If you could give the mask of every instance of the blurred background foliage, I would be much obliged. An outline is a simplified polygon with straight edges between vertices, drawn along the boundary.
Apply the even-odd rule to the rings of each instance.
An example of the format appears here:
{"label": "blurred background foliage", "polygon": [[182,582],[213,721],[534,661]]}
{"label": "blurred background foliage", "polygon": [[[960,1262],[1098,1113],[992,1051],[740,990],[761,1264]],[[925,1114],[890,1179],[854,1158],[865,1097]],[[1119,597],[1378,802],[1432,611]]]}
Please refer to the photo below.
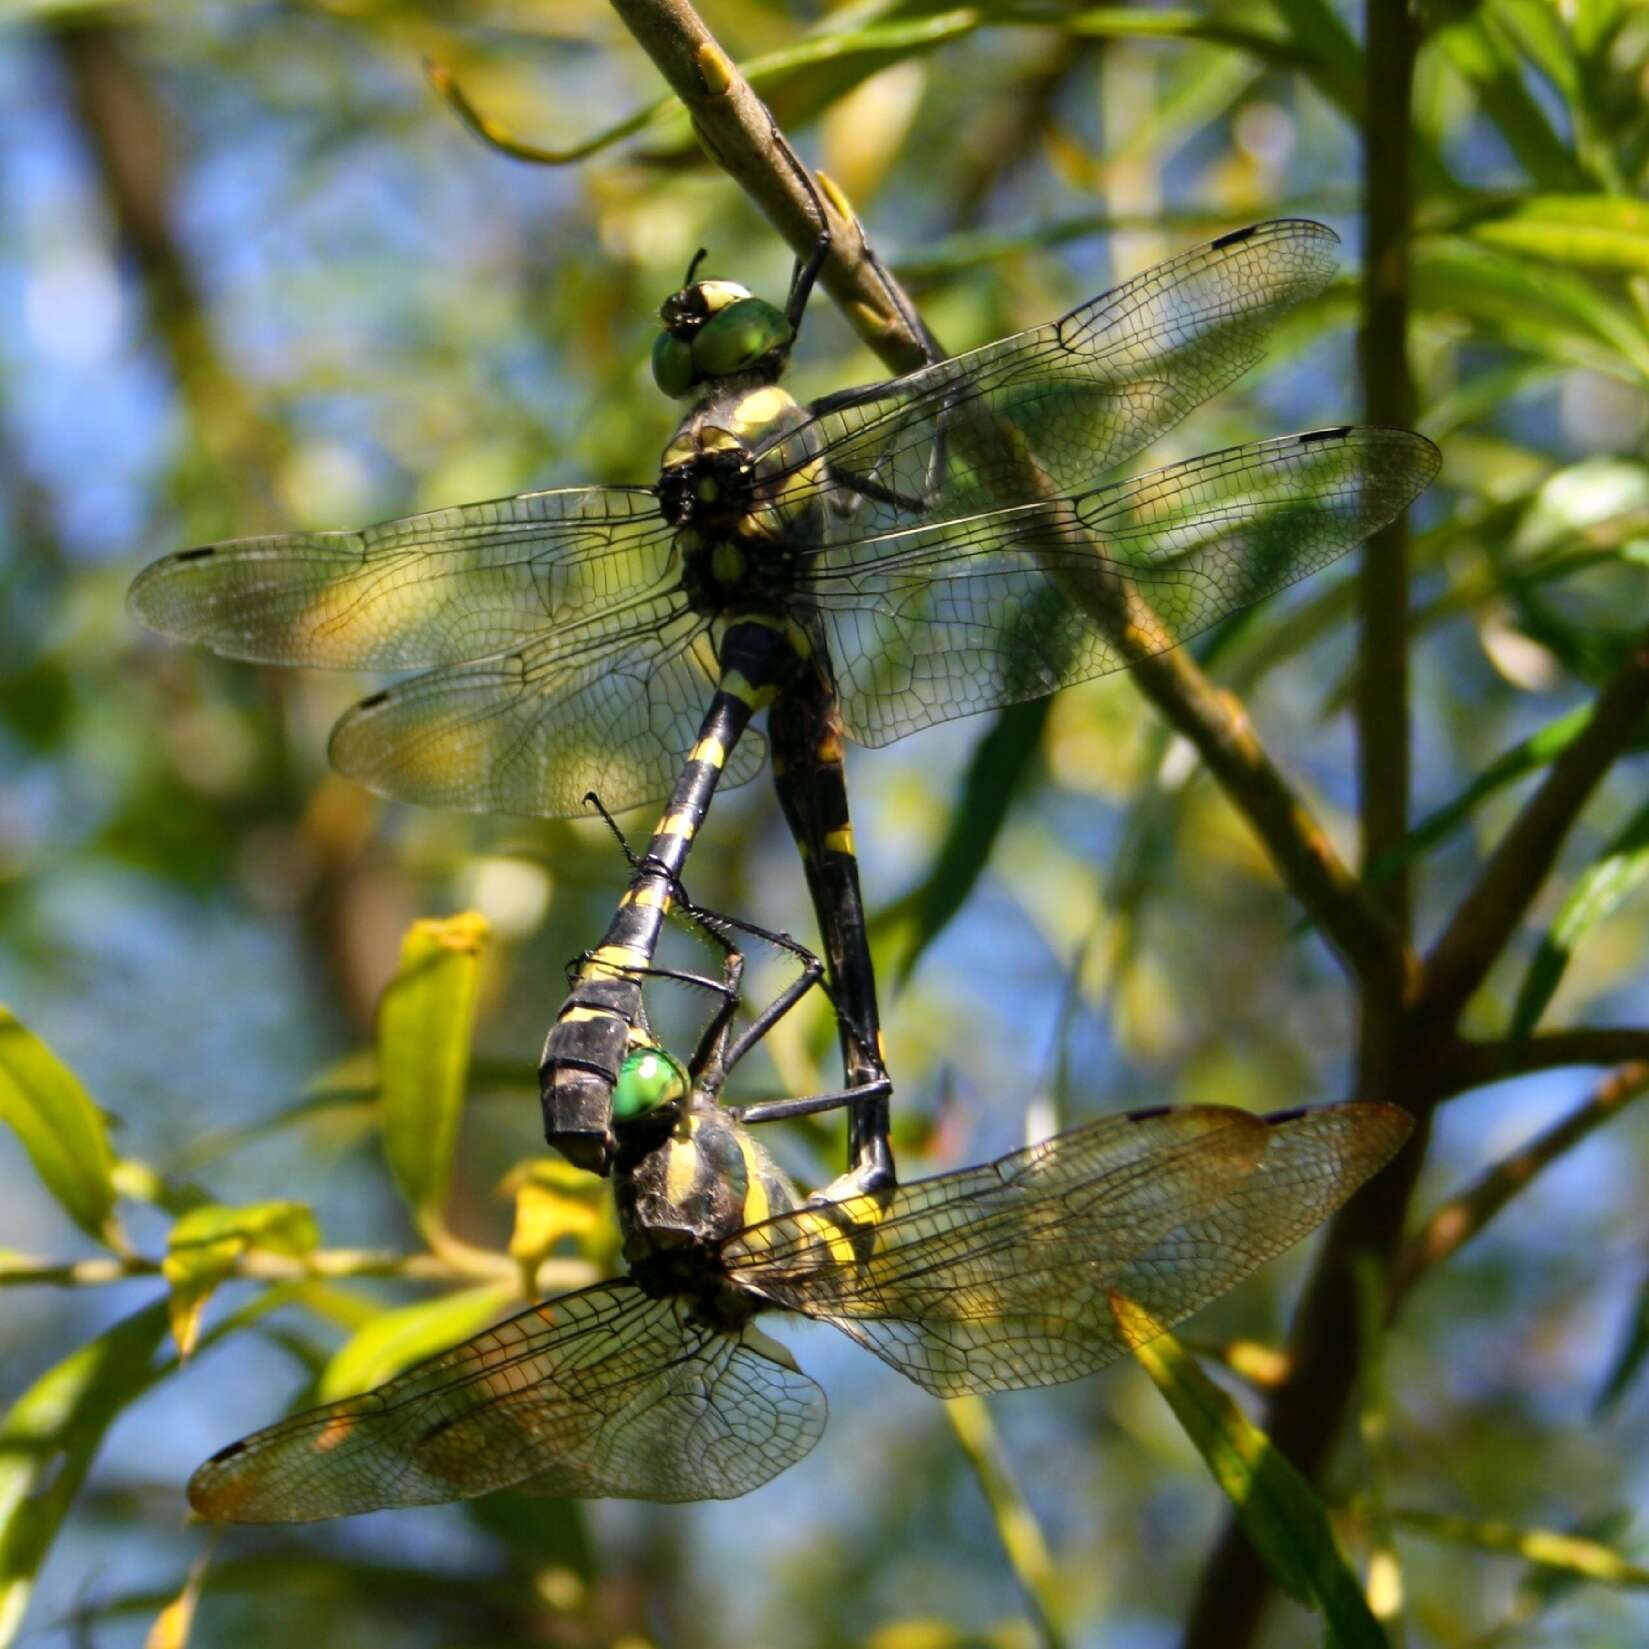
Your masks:
{"label": "blurred background foliage", "polygon": [[[1223,1507],[1187,1441],[1137,1370],[991,1405],[998,1432],[968,1452],[940,1406],[821,1333],[797,1347],[837,1409],[824,1446],[754,1498],[701,1509],[492,1501],[217,1541],[193,1623],[185,1580],[207,1541],[182,1523],[184,1477],[205,1454],[303,1395],[357,1386],[479,1326],[532,1283],[546,1290],[613,1267],[602,1197],[541,1159],[533,1068],[563,967],[605,924],[625,867],[600,824],[459,818],[386,805],[324,770],[325,733],[362,682],[227,664],[137,634],[121,607],[131,574],[169,547],[260,530],[348,524],[552,483],[649,479],[674,415],[648,379],[653,310],[701,244],[712,271],[778,293],[790,256],[664,106],[574,167],[522,167],[473,141],[423,80],[425,53],[527,141],[577,145],[658,102],[658,75],[597,0],[304,0],[202,4],[21,6],[0,57],[0,995],[18,1018],[0,1025],[0,1283],[0,1639],[89,1644],[929,1646],[1176,1643]],[[1409,146],[1416,186],[1410,345],[1419,426],[1445,448],[1444,476],[1417,508],[1411,606],[1417,939],[1431,939],[1645,622],[1649,555],[1649,11],[1621,0],[1442,0],[1422,8]],[[1340,970],[1238,814],[1126,679],[1110,678],[1001,724],[957,723],[850,762],[907,1173],[982,1158],[1060,1120],[1142,1102],[1306,1103],[1345,1091],[1358,1022]],[[949,348],[1035,323],[1198,238],[1270,215],[1314,215],[1346,236],[1346,278],[1287,328],[1267,363],[1160,445],[1160,459],[1360,415],[1355,346],[1365,88],[1361,14],[1326,0],[1244,0],[1185,8],[714,0],[705,17],[811,159],[839,179]],[[1538,1175],[1489,1180],[1499,1220],[1447,1266],[1416,1265],[1326,1489],[1339,1535],[1412,1645],[1642,1644],[1648,1395],[1641,1379],[1649,1138],[1625,1105],[1649,1072],[1617,1068]],[[1551,1026],[1626,1026],[1587,1065],[1646,1050],[1643,772],[1624,762],[1601,786],[1466,1018],[1484,1036]],[[1198,652],[1236,694],[1346,859],[1356,860],[1353,562],[1219,631]],[[466,1081],[398,1101],[436,1107],[455,1159],[382,1149],[395,1079],[374,1053],[375,1008],[406,942],[449,948],[451,1036],[475,1043]],[[1488,1067],[1439,1113],[1417,1219],[1586,1102],[1593,1076]],[[689,878],[697,899],[811,937],[804,889],[763,780],[719,800]],[[1198,1319],[1193,1334],[1262,1385],[1306,1262],[1295,1254]],[[752,1085],[798,1093],[833,1081],[832,1029],[818,1010],[785,1023]],[[821,298],[795,360],[802,396],[882,374]],[[835,1172],[840,1141],[824,1126],[790,1131],[781,1154],[814,1182]],[[1018,1553],[981,1489],[981,1446],[1020,1484]],[[1264,1642],[1320,1642],[1320,1625],[1279,1603]]]}

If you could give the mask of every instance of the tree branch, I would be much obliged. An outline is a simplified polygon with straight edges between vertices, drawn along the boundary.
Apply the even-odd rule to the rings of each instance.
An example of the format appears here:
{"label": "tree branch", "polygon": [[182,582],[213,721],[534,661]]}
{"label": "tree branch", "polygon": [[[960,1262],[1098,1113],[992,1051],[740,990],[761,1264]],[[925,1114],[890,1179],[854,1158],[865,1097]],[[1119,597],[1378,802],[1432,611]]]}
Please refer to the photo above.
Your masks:
{"label": "tree branch", "polygon": [[1439,1063],[1441,1098],[1447,1098],[1506,1079],[1542,1071],[1583,1066],[1608,1066],[1633,1061],[1649,1061],[1649,1027],[1577,1027],[1545,1033],[1514,1043],[1504,1041],[1476,1042],[1460,1039]]}
{"label": "tree branch", "polygon": [[1422,987],[1429,1011],[1451,1022],[1475,993],[1522,920],[1552,868],[1565,837],[1601,779],[1630,742],[1649,707],[1649,632],[1647,628],[1635,641],[1627,659],[1596,700],[1589,722],[1579,736],[1562,752],[1489,861],[1476,884],[1461,903],[1425,962]]}
{"label": "tree branch", "polygon": [[1649,1060],[1639,1060],[1621,1065],[1604,1080],[1584,1103],[1511,1156],[1493,1166],[1475,1183],[1440,1206],[1401,1251],[1390,1282],[1386,1308],[1388,1319],[1396,1315],[1407,1292],[1428,1272],[1445,1261],[1474,1236],[1541,1171],[1613,1117],[1623,1107],[1649,1089]]}

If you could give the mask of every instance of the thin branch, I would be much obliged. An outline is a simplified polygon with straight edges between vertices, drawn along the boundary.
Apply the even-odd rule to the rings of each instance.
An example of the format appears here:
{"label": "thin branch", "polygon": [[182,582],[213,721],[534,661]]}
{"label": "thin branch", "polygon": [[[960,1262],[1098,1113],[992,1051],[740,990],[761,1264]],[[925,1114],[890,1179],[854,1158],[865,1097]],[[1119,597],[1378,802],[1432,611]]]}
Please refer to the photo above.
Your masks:
{"label": "thin branch", "polygon": [[1500,844],[1426,959],[1422,989],[1430,1011],[1451,1022],[1481,985],[1542,887],[1569,831],[1599,782],[1631,741],[1649,708],[1649,632],[1647,628],[1636,640],[1626,660],[1595,701],[1591,717],[1582,733],[1563,751]]}
{"label": "thin branch", "polygon": [[1388,1289],[1387,1318],[1394,1317],[1409,1289],[1478,1233],[1516,1193],[1528,1185],[1536,1175],[1649,1089],[1649,1059],[1624,1064],[1609,1075],[1579,1107],[1510,1156],[1497,1163],[1473,1184],[1441,1205],[1401,1251]]}
{"label": "thin branch", "polygon": [[[1272,855],[1288,885],[1358,977],[1400,991],[1415,971],[1387,922],[1338,858],[1319,825],[1261,747],[1239,702],[1215,689],[1183,650],[1158,651],[1158,643],[1136,639],[1161,635],[1161,625],[1134,593],[1093,587],[1097,579],[1073,587],[1072,593],[1123,646],[1140,689],[1198,750]],[[811,249],[818,226],[793,152],[769,113],[685,0],[614,0],[615,9],[682,99],[709,154],[754,200],[799,255]],[[821,279],[870,346],[898,371],[921,364],[920,342],[897,311],[903,295],[868,254],[862,234],[826,187],[835,240]]]}
{"label": "thin branch", "polygon": [[[229,1269],[230,1277],[274,1283],[359,1277],[397,1277],[425,1281],[462,1282],[519,1282],[521,1267],[507,1256],[463,1245],[461,1250],[441,1255],[430,1253],[405,1254],[371,1250],[317,1250],[299,1257],[254,1250],[239,1257]],[[135,1278],[162,1276],[162,1261],[144,1255],[98,1257],[59,1263],[10,1257],[0,1261],[0,1287],[26,1285],[72,1287],[102,1286]],[[556,1293],[594,1281],[593,1267],[583,1260],[550,1260],[539,1267],[537,1283],[541,1290]]]}
{"label": "thin branch", "polygon": [[[819,233],[816,205],[804,182],[804,168],[757,94],[685,0],[612,0],[615,10],[688,110],[695,132],[711,158],[738,183],[800,258],[813,252]],[[828,180],[821,179],[820,198],[830,220],[831,248],[819,278],[868,347],[896,373],[913,369],[925,363],[928,350],[905,316],[915,312],[888,272],[872,259],[849,204]]]}
{"label": "thin branch", "polygon": [[1459,1040],[1440,1062],[1440,1097],[1446,1098],[1503,1080],[1542,1071],[1585,1066],[1607,1066],[1649,1059],[1649,1027],[1577,1027],[1541,1034],[1516,1043],[1503,1041],[1481,1042]]}
{"label": "thin branch", "polygon": [[[1363,152],[1364,234],[1360,360],[1366,415],[1372,424],[1408,428],[1414,417],[1414,391],[1408,360],[1409,250],[1413,204],[1409,144],[1415,38],[1405,5],[1371,4],[1368,10],[1368,73],[1379,76],[1378,112],[1367,123]],[[1359,656],[1354,705],[1357,732],[1362,864],[1365,868],[1394,852],[1407,836],[1410,798],[1409,531],[1405,514],[1376,533],[1363,548],[1359,593]],[[1406,942],[1411,920],[1411,886],[1406,864],[1383,877],[1373,896]]]}

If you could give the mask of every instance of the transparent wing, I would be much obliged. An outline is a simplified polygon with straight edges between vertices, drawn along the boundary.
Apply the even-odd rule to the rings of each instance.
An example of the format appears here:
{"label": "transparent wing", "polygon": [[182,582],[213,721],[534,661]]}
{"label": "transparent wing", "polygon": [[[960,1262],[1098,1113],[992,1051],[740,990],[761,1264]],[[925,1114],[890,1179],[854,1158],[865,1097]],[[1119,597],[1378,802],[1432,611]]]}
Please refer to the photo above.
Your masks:
{"label": "transparent wing", "polygon": [[1342,427],[1227,449],[1070,497],[829,547],[805,576],[805,588],[825,627],[847,731],[862,743],[882,745],[932,723],[1040,696],[1125,666],[1132,654],[1165,650],[1332,561],[1401,512],[1435,476],[1440,457],[1431,442],[1404,430]]}
{"label": "transparent wing", "polygon": [[1392,1106],[1355,1102],[1263,1117],[1217,1106],[1170,1109],[1097,1121],[991,1163],[836,1204],[800,1209],[736,1233],[723,1254],[736,1281],[775,1303],[836,1325],[924,1388],[942,1397],[1051,1384],[1087,1374],[1129,1349],[1111,1312],[1112,1295],[1131,1299],[1166,1328],[1231,1287],[1316,1227],[1392,1156],[1410,1129],[1408,1116]]}
{"label": "transparent wing", "polygon": [[787,513],[814,488],[832,487],[858,494],[850,519],[838,524],[835,536],[857,538],[914,524],[947,521],[1089,485],[1162,434],[1260,358],[1268,330],[1287,309],[1322,290],[1332,277],[1337,236],[1321,224],[1283,219],[1236,232],[1169,260],[1051,322],[889,381],[817,402],[813,420],[775,441],[764,471],[799,471],[823,454],[816,482],[792,481],[772,507]]}
{"label": "transparent wing", "polygon": [[454,507],[352,531],[297,533],[230,541],[175,553],[151,565],[134,582],[127,601],[135,617],[168,636],[202,643],[225,656],[266,663],[392,670],[422,668],[492,656],[544,632],[583,626],[587,639],[599,635],[601,617],[672,578],[671,534],[650,488],[570,488]]}
{"label": "transparent wing", "polygon": [[[547,634],[498,657],[428,672],[373,695],[342,717],[328,750],[335,767],[381,793],[421,804],[470,811],[558,817],[582,814],[585,794],[593,791],[613,813],[667,795],[690,750],[717,683],[707,624],[661,597],[630,603],[621,627],[609,623],[598,638]],[[748,730],[728,756],[721,783],[725,787],[745,782],[760,769],[766,745],[758,734]]]}
{"label": "transparent wing", "polygon": [[190,1504],[206,1519],[240,1522],[296,1522],[468,1498],[522,1483],[541,1493],[674,1501],[738,1497],[805,1456],[821,1435],[828,1411],[817,1384],[757,1345],[771,1343],[690,1323],[680,1300],[649,1298],[627,1281],[594,1286],[545,1302],[363,1395],[298,1415],[229,1446],[198,1469],[189,1483]]}

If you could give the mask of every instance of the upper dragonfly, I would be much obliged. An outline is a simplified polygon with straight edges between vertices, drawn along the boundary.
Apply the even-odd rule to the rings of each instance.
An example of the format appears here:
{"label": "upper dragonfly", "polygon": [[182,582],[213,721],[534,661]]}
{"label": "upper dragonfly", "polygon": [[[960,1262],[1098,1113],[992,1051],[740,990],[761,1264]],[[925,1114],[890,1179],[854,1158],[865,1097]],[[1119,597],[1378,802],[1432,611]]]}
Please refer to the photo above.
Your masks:
{"label": "upper dragonfly", "polygon": [[[823,694],[849,737],[877,746],[939,721],[1043,695],[1171,646],[1329,562],[1403,510],[1437,472],[1437,449],[1407,430],[1340,427],[1231,448],[1118,482],[1100,480],[1254,363],[1275,320],[1330,280],[1336,236],[1312,221],[1280,220],[1237,231],[1172,259],[1047,324],[893,379],[800,405],[779,387],[818,262],[802,268],[783,311],[729,281],[692,279],[664,304],[653,369],[662,390],[692,400],[652,486],[562,488],[447,509],[353,532],[291,533],[184,550],[149,567],[132,586],[131,609],[158,630],[258,662],[426,672],[366,698],[339,721],[329,747],[336,766],[390,796],[470,810],[569,816],[592,790],[614,811],[669,793],[667,808],[616,916],[547,1041],[541,1075],[548,1136],[575,1160],[605,1172],[613,1149],[611,1094],[635,1027],[629,971],[650,959],[692,841],[718,784],[747,781],[762,763],[762,742],[744,731],[757,708]],[[843,801],[829,851],[853,861]],[[815,754],[830,760],[832,728],[822,719]]]}

